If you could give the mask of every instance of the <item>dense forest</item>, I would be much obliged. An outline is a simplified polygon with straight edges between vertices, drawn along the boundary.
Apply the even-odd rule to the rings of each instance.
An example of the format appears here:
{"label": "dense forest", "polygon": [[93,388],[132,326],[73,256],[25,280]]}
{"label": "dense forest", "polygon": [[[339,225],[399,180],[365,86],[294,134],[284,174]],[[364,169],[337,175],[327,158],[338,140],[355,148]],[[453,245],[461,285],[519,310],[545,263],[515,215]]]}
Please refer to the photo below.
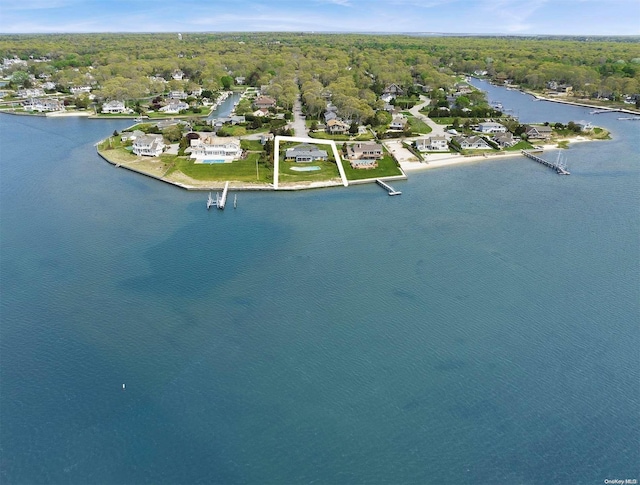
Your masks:
{"label": "dense forest", "polygon": [[[14,88],[31,83],[24,72],[40,79],[50,79],[59,86],[92,84],[96,95],[104,99],[137,99],[158,95],[169,89],[191,90],[198,87],[213,91],[229,87],[237,77],[243,77],[245,85],[264,86],[283,108],[290,109],[300,92],[307,113],[313,116],[325,109],[328,97],[346,118],[362,119],[371,117],[382,107],[380,95],[385,87],[393,83],[403,87],[409,96],[417,89],[425,91],[450,88],[456,81],[454,74],[480,73],[498,82],[507,81],[541,93],[551,83],[572,86],[574,96],[616,99],[640,93],[640,42],[638,38],[607,39],[492,37],[425,37],[392,35],[261,33],[216,34],[190,33],[186,34],[132,34],[0,35],[0,57],[28,60],[27,67],[5,68],[4,75],[11,79]],[[171,74],[179,69],[188,81],[173,80]],[[154,76],[170,80],[168,85],[157,81]]]}

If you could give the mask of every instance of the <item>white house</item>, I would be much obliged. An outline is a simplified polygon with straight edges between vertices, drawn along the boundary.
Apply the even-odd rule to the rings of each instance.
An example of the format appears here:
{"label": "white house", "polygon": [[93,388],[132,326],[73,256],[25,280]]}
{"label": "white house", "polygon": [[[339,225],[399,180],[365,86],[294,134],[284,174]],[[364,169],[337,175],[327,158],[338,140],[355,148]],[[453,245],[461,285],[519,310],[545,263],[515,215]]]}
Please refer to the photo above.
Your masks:
{"label": "white house", "polygon": [[127,113],[132,111],[126,108],[124,102],[116,100],[113,100],[103,104],[101,112],[104,113]]}
{"label": "white house", "polygon": [[33,97],[44,96],[44,90],[41,88],[30,88],[28,89],[22,89],[18,90],[18,93],[17,93],[19,97],[29,98]]}
{"label": "white house", "polygon": [[167,98],[175,100],[185,99],[188,97],[187,96],[186,92],[182,91],[170,91]]}
{"label": "white house", "polygon": [[151,156],[153,157],[161,155],[165,147],[162,135],[154,134],[150,134],[142,136],[136,138],[133,144],[133,153],[140,156]]}
{"label": "white house", "polygon": [[181,111],[189,108],[189,105],[187,103],[180,101],[171,101],[170,103],[163,107],[158,110],[162,112],[168,114],[177,114]]}
{"label": "white house", "polygon": [[239,139],[235,138],[221,137],[217,137],[206,134],[201,134],[200,138],[192,139],[190,143],[191,149],[191,157],[200,160],[214,157],[225,160],[225,162],[230,162],[242,156],[242,151]]}
{"label": "white house", "polygon": [[407,118],[403,115],[401,114],[393,117],[392,121],[389,128],[392,130],[404,130],[408,122]]}
{"label": "white house", "polygon": [[379,159],[384,156],[382,144],[372,143],[356,143],[354,144],[348,145],[347,152],[350,159]]}
{"label": "white house", "polygon": [[505,126],[499,123],[493,122],[482,122],[478,124],[477,131],[481,133],[505,133],[507,130]]}
{"label": "white house", "polygon": [[64,111],[65,109],[63,102],[59,100],[53,99],[36,99],[32,98],[24,103],[24,109],[28,111],[47,112],[60,111]]}
{"label": "white house", "polygon": [[173,72],[172,77],[175,80],[182,80],[184,77],[184,73],[180,70],[178,69]]}
{"label": "white house", "polygon": [[90,87],[92,86],[74,86],[70,88],[71,95],[72,94],[76,95],[80,94],[85,93],[90,93],[92,88]]}
{"label": "white house", "polygon": [[431,137],[418,139],[415,143],[416,148],[420,151],[448,151],[448,140],[443,136],[433,136]]}

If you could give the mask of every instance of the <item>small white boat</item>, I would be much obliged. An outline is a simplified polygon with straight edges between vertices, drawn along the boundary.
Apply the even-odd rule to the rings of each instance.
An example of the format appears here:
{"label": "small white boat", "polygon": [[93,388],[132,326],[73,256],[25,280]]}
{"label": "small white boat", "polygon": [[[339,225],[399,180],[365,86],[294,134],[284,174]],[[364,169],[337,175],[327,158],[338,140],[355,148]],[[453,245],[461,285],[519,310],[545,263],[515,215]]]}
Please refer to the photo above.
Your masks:
{"label": "small white boat", "polygon": [[234,209],[237,208],[237,195],[234,194]]}
{"label": "small white boat", "polygon": [[123,382],[122,387],[122,389],[125,390],[126,388],[125,384]]}
{"label": "small white boat", "polygon": [[208,210],[216,203],[212,197],[211,192],[210,192],[208,196],[207,203],[207,210]]}

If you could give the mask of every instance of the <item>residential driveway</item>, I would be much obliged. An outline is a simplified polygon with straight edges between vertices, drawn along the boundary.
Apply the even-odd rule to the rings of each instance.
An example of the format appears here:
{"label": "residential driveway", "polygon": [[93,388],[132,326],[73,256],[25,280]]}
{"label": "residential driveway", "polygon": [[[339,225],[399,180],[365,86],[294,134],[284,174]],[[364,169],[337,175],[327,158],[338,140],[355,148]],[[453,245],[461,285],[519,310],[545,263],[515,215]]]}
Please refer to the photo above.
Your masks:
{"label": "residential driveway", "polygon": [[291,125],[294,131],[294,136],[299,137],[307,137],[307,132],[305,122],[305,118],[302,113],[301,108],[301,103],[299,95],[294,104],[293,111],[293,115],[294,119]]}
{"label": "residential driveway", "polygon": [[407,162],[415,162],[420,163],[416,156],[403,146],[402,140],[398,139],[392,140],[386,140],[382,142],[387,149],[396,159],[401,165]]}
{"label": "residential driveway", "polygon": [[432,131],[431,136],[444,136],[448,139],[450,139],[450,135],[445,132],[445,125],[440,125],[436,123],[428,117],[420,113],[420,110],[424,107],[430,105],[430,100],[424,96],[420,96],[421,103],[416,105],[409,110],[412,115],[417,118],[421,120],[431,127]]}

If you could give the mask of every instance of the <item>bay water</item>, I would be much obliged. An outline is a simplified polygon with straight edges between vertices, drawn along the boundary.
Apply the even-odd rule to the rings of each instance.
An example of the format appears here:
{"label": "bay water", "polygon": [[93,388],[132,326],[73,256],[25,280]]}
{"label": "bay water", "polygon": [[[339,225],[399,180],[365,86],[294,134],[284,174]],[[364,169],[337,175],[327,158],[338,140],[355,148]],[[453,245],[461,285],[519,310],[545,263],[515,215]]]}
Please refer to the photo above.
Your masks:
{"label": "bay water", "polygon": [[404,194],[392,198],[375,185],[286,193],[239,193],[237,210],[206,211],[206,193],[190,192],[111,166],[97,156],[94,143],[129,124],[125,121],[0,115],[0,482],[5,483],[183,483],[258,484],[603,483],[607,479],[639,479],[640,322],[640,123],[617,120],[617,114],[589,115],[589,109],[537,101],[519,92],[483,85],[491,99],[517,111],[522,122],[589,120],[612,131],[612,141],[575,144],[565,153],[571,175],[565,178],[528,159],[518,157],[410,174],[409,180],[392,184]]}

